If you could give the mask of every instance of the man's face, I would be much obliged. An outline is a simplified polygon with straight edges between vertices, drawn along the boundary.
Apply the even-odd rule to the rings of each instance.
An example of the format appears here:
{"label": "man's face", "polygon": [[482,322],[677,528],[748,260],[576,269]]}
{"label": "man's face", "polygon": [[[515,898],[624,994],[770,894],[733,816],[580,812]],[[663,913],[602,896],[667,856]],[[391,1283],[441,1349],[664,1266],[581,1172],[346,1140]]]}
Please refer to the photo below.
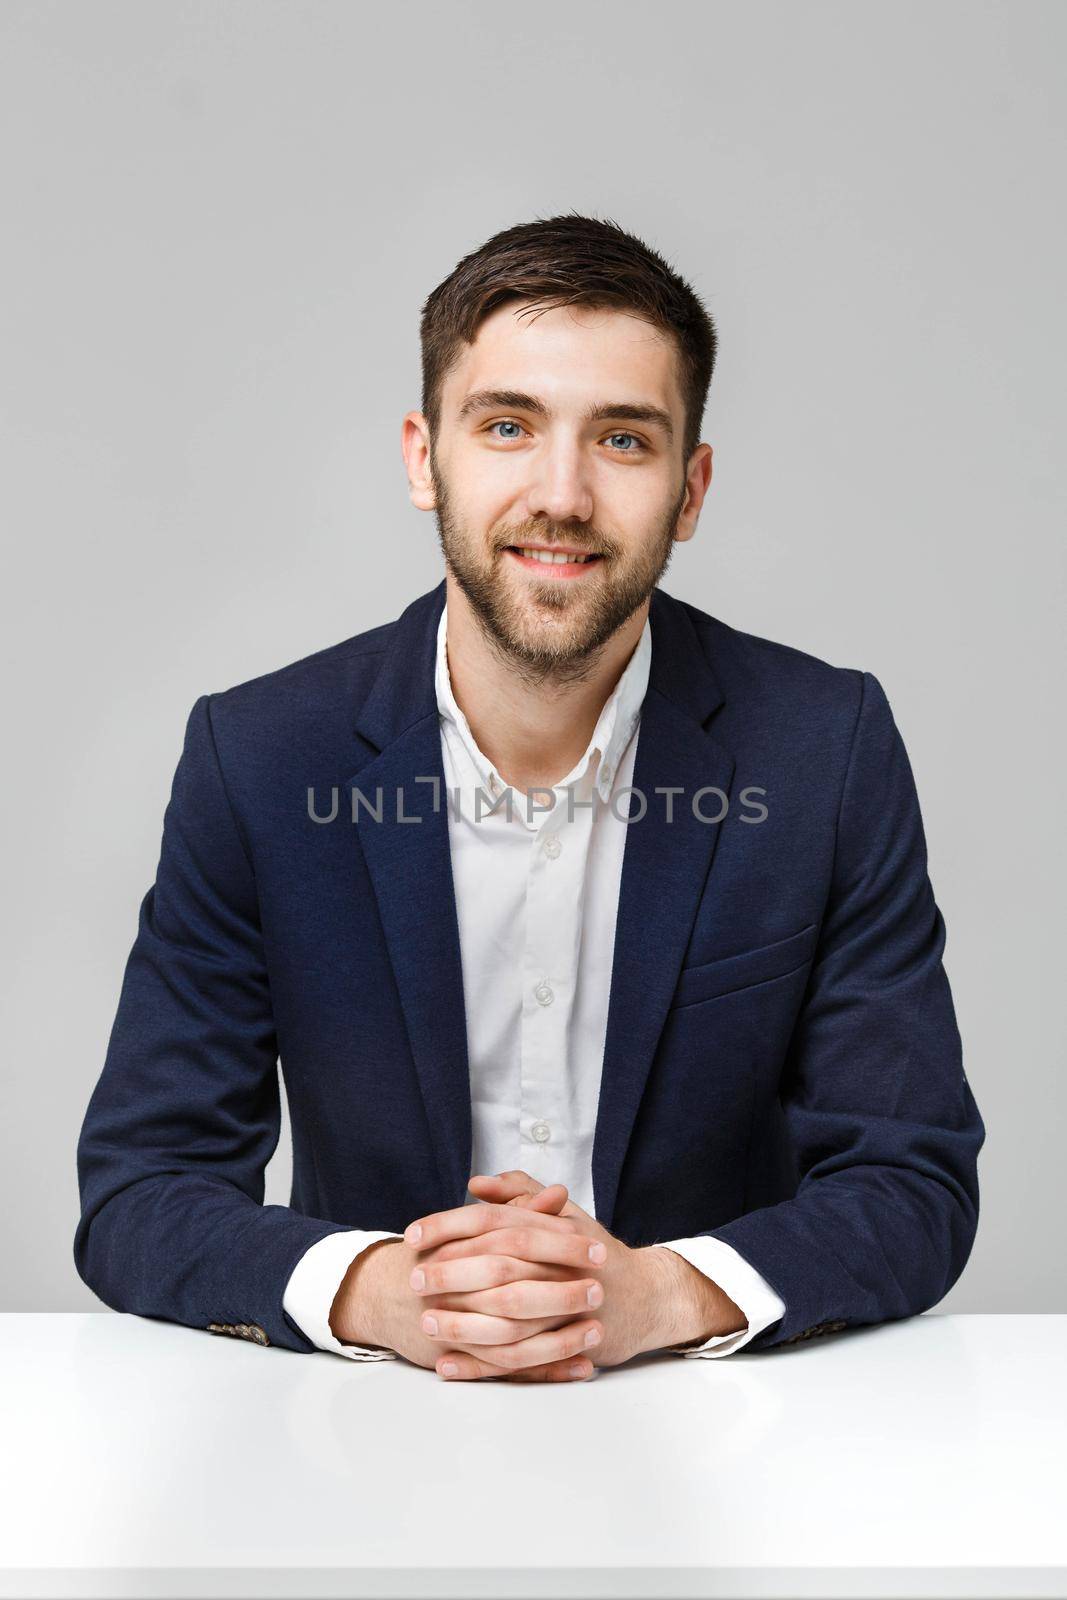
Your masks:
{"label": "man's face", "polygon": [[[522,317],[515,301],[492,312],[443,384],[440,432],[430,451],[438,529],[446,564],[490,638],[526,674],[560,677],[582,672],[592,656],[650,596],[669,561],[687,487],[681,440],[684,421],[674,346],[651,325],[625,312],[560,306]],[[519,553],[533,546],[563,547],[595,557],[587,562],[546,565]],[[648,408],[650,415],[625,415],[628,407]]]}

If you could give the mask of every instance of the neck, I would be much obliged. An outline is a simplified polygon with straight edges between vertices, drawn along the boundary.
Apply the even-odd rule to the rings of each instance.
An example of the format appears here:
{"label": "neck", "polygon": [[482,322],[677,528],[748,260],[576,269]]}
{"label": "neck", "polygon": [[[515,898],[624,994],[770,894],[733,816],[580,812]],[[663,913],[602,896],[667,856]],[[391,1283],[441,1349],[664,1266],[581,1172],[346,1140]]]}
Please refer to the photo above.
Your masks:
{"label": "neck", "polygon": [[446,576],[447,627],[446,646],[451,689],[478,746],[513,790],[524,795],[534,786],[553,787],[572,769],[586,749],[601,712],[640,639],[650,605],[647,600],[583,666],[583,671],[532,681],[519,662],[512,663],[484,632],[465,595],[449,572]]}

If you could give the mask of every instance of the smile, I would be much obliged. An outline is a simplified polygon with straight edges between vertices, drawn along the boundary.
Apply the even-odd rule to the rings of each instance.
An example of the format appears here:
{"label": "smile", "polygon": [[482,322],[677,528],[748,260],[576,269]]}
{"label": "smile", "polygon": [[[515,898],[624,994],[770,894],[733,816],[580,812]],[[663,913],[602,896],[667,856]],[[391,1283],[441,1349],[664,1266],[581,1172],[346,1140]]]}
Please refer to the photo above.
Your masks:
{"label": "smile", "polygon": [[576,579],[586,574],[599,563],[602,557],[595,553],[579,555],[564,552],[540,551],[508,546],[506,554],[521,566],[551,579]]}

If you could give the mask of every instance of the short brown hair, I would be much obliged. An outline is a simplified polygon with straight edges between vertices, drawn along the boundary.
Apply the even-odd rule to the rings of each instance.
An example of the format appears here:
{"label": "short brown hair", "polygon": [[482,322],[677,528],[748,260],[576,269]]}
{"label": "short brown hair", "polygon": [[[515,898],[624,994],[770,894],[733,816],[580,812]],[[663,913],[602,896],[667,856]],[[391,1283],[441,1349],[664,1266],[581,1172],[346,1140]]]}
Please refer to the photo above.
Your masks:
{"label": "short brown hair", "polygon": [[545,306],[575,304],[628,310],[672,336],[679,354],[680,387],[685,409],[683,460],[687,460],[699,442],[704,408],[716,358],[717,334],[712,319],[695,292],[655,250],[614,222],[572,213],[517,225],[495,234],[477,250],[461,259],[449,276],[430,293],[422,309],[420,331],[422,355],[422,407],[432,438],[439,432],[441,387],[463,344],[473,343],[482,320],[506,300],[529,301]]}

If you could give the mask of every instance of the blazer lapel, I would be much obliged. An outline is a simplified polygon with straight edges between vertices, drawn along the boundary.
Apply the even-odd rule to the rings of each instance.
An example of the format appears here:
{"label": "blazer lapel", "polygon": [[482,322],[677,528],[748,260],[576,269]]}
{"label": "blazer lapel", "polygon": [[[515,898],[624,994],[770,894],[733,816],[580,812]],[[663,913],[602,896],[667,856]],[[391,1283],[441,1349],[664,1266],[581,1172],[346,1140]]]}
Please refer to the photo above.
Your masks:
{"label": "blazer lapel", "polygon": [[[705,731],[703,724],[724,698],[683,604],[657,588],[650,607],[652,654],[649,683],[638,730],[630,814],[640,814],[640,794],[648,804],[644,815],[628,824],[618,905],[606,1038],[592,1158],[596,1218],[610,1229],[627,1146],[723,824],[701,821],[692,808],[698,790],[712,785],[731,798],[735,758]],[[723,805],[717,794],[703,794],[696,802],[705,816],[717,816]],[[656,787],[682,789],[673,796],[673,821],[666,821],[666,798]]]}
{"label": "blazer lapel", "polygon": [[357,719],[357,732],[369,749],[369,758],[344,785],[348,806],[356,789],[360,795],[357,832],[376,897],[426,1111],[428,1126],[449,1207],[462,1205],[466,1195],[472,1148],[470,1085],[461,955],[449,842],[444,775],[434,677],[437,626],[445,599],[444,580],[437,588],[413,602],[400,616],[375,684]]}
{"label": "blazer lapel", "polygon": [[[466,1197],[472,1149],[471,1100],[461,957],[434,678],[437,627],[447,591],[443,582],[416,600],[399,617],[373,688],[358,715],[355,729],[366,756],[344,786],[347,805],[360,793],[358,838],[374,888],[447,1202],[458,1207]],[[649,606],[652,647],[649,684],[641,712],[633,784],[647,801],[647,812],[628,826],[618,904],[607,1027],[592,1163],[596,1216],[609,1229],[626,1150],[722,825],[700,821],[691,805],[697,790],[712,785],[731,797],[735,760],[702,726],[724,698],[684,605],[658,588]],[[717,795],[705,794],[699,803],[707,816],[721,809]],[[666,822],[666,798],[655,789],[674,787],[672,823]]]}

